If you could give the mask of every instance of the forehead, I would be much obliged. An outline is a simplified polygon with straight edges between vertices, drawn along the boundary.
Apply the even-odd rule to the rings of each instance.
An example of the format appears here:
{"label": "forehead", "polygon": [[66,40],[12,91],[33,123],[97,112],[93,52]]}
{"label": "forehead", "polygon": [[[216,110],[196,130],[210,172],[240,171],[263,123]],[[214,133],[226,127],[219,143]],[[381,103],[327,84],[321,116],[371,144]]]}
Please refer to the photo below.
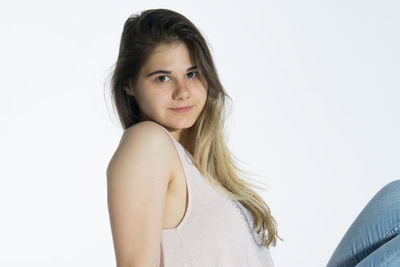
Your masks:
{"label": "forehead", "polygon": [[185,68],[192,63],[190,57],[190,53],[186,46],[183,42],[176,42],[169,44],[161,44],[157,45],[145,63],[145,67],[148,68],[160,67],[165,66],[184,65]]}

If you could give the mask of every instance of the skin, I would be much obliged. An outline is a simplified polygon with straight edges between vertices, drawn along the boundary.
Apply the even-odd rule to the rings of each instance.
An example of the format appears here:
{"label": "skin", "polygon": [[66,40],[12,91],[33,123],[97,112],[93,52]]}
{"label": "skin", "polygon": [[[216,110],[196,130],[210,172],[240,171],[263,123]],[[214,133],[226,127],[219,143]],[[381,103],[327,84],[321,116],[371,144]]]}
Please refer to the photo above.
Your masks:
{"label": "skin", "polygon": [[[145,120],[152,120],[164,126],[179,143],[190,147],[187,143],[186,137],[190,128],[195,122],[199,116],[205,105],[207,97],[207,91],[204,80],[201,79],[198,68],[187,70],[195,65],[191,61],[189,52],[186,46],[182,41],[170,44],[161,44],[157,46],[140,71],[135,86],[127,87],[125,89],[127,93],[135,97],[140,109],[141,117]],[[180,113],[170,109],[174,108],[188,106],[193,106],[188,112]],[[158,73],[148,76],[149,74],[158,70],[169,71],[169,74],[163,73]]]}

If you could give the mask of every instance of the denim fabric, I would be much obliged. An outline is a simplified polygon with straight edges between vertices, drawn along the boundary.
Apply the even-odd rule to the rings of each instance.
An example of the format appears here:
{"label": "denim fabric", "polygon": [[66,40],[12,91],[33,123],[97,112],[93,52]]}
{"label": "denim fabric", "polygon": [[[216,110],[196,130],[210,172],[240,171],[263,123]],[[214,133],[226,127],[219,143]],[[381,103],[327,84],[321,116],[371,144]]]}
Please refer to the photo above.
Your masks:
{"label": "denim fabric", "polygon": [[367,204],[349,228],[336,248],[328,262],[327,267],[400,267],[400,179],[389,183],[379,190],[376,194]]}

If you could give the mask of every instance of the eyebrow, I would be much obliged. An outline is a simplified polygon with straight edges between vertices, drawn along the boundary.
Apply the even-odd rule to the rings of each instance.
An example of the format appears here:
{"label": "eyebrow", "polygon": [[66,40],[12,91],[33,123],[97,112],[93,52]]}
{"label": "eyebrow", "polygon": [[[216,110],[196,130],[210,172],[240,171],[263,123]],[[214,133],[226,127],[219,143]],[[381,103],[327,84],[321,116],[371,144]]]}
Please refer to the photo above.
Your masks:
{"label": "eyebrow", "polygon": [[[161,73],[162,74],[171,74],[171,71],[163,70],[158,70],[154,71],[146,75],[148,76],[145,77],[149,77],[153,75]],[[198,68],[196,67],[198,66],[191,66],[193,67],[189,67],[186,71],[190,71]]]}

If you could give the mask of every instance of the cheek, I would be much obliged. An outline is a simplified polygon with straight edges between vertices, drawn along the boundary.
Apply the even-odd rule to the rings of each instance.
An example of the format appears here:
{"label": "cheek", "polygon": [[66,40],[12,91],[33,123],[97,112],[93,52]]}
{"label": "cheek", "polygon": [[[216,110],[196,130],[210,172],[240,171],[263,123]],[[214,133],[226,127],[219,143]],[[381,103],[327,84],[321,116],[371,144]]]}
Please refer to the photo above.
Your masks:
{"label": "cheek", "polygon": [[195,94],[197,94],[193,97],[195,97],[200,109],[203,109],[205,105],[207,98],[207,90],[202,86],[197,88],[196,87]]}
{"label": "cheek", "polygon": [[149,84],[145,84],[141,89],[141,98],[149,105],[154,105],[151,103],[155,102],[159,102],[159,99],[162,98],[162,94],[163,90],[160,89],[162,88],[158,88],[153,85]]}
{"label": "cheek", "polygon": [[169,95],[167,91],[163,92],[159,91],[161,92],[152,92],[151,94],[147,94],[146,97],[146,107],[143,108],[145,108],[151,112],[155,113],[162,112],[165,108],[169,108],[171,95]]}
{"label": "cheek", "polygon": [[207,88],[201,84],[200,88],[199,89],[199,93],[202,99],[205,101],[206,97],[207,99],[208,92]]}
{"label": "cheek", "polygon": [[195,90],[198,95],[201,96],[207,95],[207,91],[206,87],[207,88],[204,84],[204,83],[198,80],[194,84],[196,90]]}
{"label": "cheek", "polygon": [[208,93],[207,89],[204,88],[202,92],[202,94],[204,102],[206,101]]}

